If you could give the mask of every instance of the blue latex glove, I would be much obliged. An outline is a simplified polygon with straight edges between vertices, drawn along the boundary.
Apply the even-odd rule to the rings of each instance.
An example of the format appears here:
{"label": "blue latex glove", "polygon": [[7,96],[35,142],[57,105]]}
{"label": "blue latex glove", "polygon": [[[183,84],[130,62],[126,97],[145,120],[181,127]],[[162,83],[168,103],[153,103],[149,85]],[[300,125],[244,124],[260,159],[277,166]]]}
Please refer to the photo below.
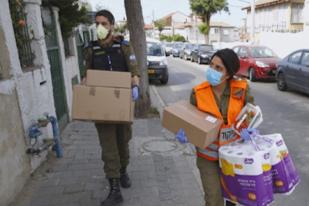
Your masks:
{"label": "blue latex glove", "polygon": [[183,143],[188,143],[188,140],[186,135],[185,134],[184,130],[183,129],[179,129],[179,130],[176,135],[176,138],[180,143],[185,144]]}
{"label": "blue latex glove", "polygon": [[259,133],[260,132],[256,129],[254,128],[251,128],[247,129],[242,129],[242,131],[240,133],[241,140],[242,139],[246,141],[250,140],[251,137],[254,137],[258,135]]}
{"label": "blue latex glove", "polygon": [[136,101],[139,97],[139,87],[136,85],[132,87],[132,95],[133,101]]}

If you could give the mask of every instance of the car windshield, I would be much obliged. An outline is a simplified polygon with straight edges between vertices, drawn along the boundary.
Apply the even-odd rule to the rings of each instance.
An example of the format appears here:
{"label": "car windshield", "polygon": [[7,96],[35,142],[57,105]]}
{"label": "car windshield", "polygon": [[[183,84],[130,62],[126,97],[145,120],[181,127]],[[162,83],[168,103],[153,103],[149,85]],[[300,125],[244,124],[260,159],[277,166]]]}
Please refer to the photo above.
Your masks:
{"label": "car windshield", "polygon": [[176,44],[175,43],[174,48],[178,49],[182,48],[182,44]]}
{"label": "car windshield", "polygon": [[166,42],[165,47],[173,47],[173,44],[171,43],[167,43]]}
{"label": "car windshield", "polygon": [[193,45],[192,44],[188,44],[187,46],[186,44],[186,49],[192,49],[193,47]]}
{"label": "car windshield", "polygon": [[252,51],[252,54],[253,58],[265,58],[274,57],[276,56],[272,50],[266,47],[253,47],[251,51]]}
{"label": "car windshield", "polygon": [[200,45],[199,48],[200,51],[209,51],[213,50],[213,46],[211,45]]}
{"label": "car windshield", "polygon": [[147,55],[150,56],[164,56],[164,51],[163,53],[162,48],[160,44],[154,43],[147,43]]}

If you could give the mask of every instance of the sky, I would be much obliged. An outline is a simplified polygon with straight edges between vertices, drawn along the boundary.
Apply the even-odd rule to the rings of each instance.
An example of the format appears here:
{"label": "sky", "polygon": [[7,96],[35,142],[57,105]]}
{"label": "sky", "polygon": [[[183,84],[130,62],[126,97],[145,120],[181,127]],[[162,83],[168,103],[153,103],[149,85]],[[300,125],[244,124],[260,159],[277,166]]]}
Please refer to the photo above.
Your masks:
{"label": "sky", "polygon": [[[189,2],[189,0],[141,0],[142,3],[143,13],[145,23],[150,23],[154,19],[158,19],[171,13],[175,11],[180,11],[188,15],[191,13]],[[239,26],[243,25],[242,20],[245,16],[245,12],[240,9],[243,7],[249,5],[249,0],[228,0],[229,4],[230,14],[223,12],[217,14],[211,17],[213,21],[223,21],[231,25],[235,26]],[[103,8],[111,11],[114,15],[116,20],[121,20],[125,17],[124,0],[88,0],[91,4],[94,10],[99,4]]]}

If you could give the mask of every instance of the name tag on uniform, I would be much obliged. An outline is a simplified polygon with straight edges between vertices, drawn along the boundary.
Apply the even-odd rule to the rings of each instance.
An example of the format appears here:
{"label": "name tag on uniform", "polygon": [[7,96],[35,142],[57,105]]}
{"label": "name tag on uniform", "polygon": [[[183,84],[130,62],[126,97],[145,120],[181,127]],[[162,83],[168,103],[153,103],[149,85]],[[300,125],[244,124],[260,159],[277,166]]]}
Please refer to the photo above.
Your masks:
{"label": "name tag on uniform", "polygon": [[238,137],[234,130],[231,128],[222,128],[220,131],[219,142],[220,146],[227,144],[236,140]]}

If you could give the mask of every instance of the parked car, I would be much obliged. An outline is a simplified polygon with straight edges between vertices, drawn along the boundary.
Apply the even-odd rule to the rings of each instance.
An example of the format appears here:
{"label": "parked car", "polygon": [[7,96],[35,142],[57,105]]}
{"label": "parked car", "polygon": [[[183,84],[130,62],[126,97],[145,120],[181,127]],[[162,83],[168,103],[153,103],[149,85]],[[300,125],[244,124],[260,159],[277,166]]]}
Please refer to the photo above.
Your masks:
{"label": "parked car", "polygon": [[182,48],[183,44],[184,43],[178,42],[177,42],[173,44],[172,55],[174,57],[179,57],[181,48]]}
{"label": "parked car", "polygon": [[170,56],[172,54],[173,44],[173,43],[168,42],[164,44],[165,54],[166,56]]}
{"label": "parked car", "polygon": [[191,58],[191,53],[194,46],[193,44],[189,43],[185,43],[180,51],[180,58],[183,59],[187,60]]}
{"label": "parked car", "polygon": [[274,80],[277,68],[277,64],[280,59],[279,58],[270,48],[263,46],[249,46],[245,45],[241,46],[237,46],[232,49],[237,53],[240,61],[240,68],[237,74],[237,75],[247,77],[251,80],[249,81],[255,81],[259,79],[267,79]]}
{"label": "parked car", "polygon": [[196,45],[192,50],[191,55],[191,61],[193,62],[197,62],[199,64],[205,63],[208,64],[210,63],[210,60],[212,56],[215,52],[215,51],[212,45],[204,44],[198,44],[200,45]]}
{"label": "parked car", "polygon": [[277,86],[279,90],[284,91],[290,88],[309,94],[309,49],[302,49],[304,50],[299,50],[294,52],[290,54],[278,63],[278,68],[276,77],[277,81]]}
{"label": "parked car", "polygon": [[168,64],[167,59],[165,55],[165,52],[162,46],[159,42],[147,42],[147,60],[148,72],[149,80],[159,80],[162,84],[166,84],[168,81],[169,76],[168,69]]}

